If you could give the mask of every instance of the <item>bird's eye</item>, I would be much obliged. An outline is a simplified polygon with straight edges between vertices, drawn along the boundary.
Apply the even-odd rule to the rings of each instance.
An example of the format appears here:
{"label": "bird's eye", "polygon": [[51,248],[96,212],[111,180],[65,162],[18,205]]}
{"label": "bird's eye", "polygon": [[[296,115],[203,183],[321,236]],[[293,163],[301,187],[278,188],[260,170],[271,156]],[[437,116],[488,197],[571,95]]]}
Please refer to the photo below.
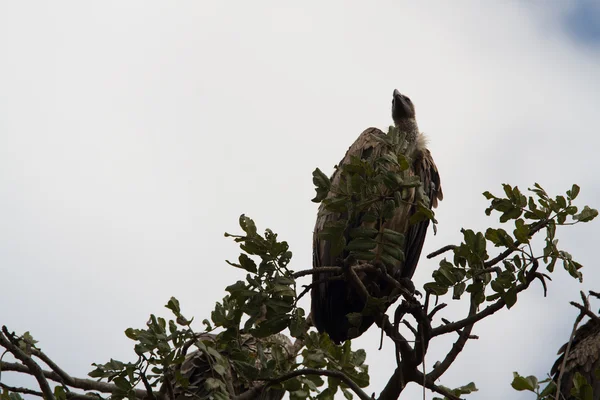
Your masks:
{"label": "bird's eye", "polygon": [[410,103],[411,103],[411,101],[409,97],[405,97],[406,100]]}

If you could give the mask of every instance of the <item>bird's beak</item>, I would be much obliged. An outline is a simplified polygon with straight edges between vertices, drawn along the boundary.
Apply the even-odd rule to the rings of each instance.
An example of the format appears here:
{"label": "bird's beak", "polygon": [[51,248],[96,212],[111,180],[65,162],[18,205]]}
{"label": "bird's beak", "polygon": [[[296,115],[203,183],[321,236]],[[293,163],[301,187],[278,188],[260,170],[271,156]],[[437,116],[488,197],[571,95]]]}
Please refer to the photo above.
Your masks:
{"label": "bird's beak", "polygon": [[393,94],[394,104],[395,104],[397,108],[401,108],[406,110],[408,107],[406,103],[402,94],[396,89],[395,88]]}

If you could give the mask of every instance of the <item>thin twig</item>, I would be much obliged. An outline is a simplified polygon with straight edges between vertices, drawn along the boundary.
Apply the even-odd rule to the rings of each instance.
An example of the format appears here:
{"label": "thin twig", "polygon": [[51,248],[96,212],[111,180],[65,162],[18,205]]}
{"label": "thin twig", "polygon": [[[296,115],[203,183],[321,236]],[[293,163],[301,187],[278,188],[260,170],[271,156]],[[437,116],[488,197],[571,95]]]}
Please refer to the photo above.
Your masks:
{"label": "thin twig", "polygon": [[293,279],[294,278],[298,278],[303,276],[315,274],[320,273],[326,273],[330,272],[339,273],[343,272],[341,267],[333,266],[324,266],[326,267],[321,267],[310,269],[299,271],[292,274]]}
{"label": "thin twig", "polygon": [[19,387],[14,387],[4,384],[0,382],[0,388],[6,389],[7,390],[11,392],[19,393],[37,396],[39,397],[43,397],[43,393],[38,391],[32,390],[27,388]]}
{"label": "thin twig", "polygon": [[598,316],[590,310],[579,304],[574,302],[570,302],[569,304],[579,309],[582,314],[586,315],[592,319],[598,324],[600,324],[600,317]]}
{"label": "thin twig", "polygon": [[311,284],[302,286],[304,287],[304,288],[302,292],[298,295],[296,299],[296,303],[313,288],[318,285],[322,283],[327,282],[339,280],[344,280],[344,277],[340,275],[336,275],[338,276],[331,276],[320,279],[316,281],[313,281]]}
{"label": "thin twig", "polygon": [[427,255],[427,259],[430,259],[435,257],[448,251],[456,249],[459,246],[453,245],[447,245]]}

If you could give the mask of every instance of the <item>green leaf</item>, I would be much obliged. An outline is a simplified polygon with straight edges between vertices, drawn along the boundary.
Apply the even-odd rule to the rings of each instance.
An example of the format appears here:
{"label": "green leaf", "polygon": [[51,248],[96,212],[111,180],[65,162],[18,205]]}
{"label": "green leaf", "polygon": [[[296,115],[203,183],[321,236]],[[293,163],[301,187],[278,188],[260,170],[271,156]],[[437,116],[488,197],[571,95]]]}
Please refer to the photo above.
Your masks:
{"label": "green leaf", "polygon": [[509,309],[516,303],[517,299],[517,293],[515,288],[512,288],[507,291],[501,296],[502,298],[506,303],[508,309]]}
{"label": "green leaf", "polygon": [[524,377],[520,376],[517,372],[513,372],[514,377],[512,382],[511,385],[515,390],[520,391],[525,391],[523,390],[532,391],[532,393],[535,389],[535,385],[534,387],[533,382]]}
{"label": "green leaf", "polygon": [[179,301],[174,297],[171,297],[166,306],[165,304],[165,307],[169,309],[177,316],[179,315],[181,310],[180,309]]}
{"label": "green leaf", "polygon": [[204,384],[205,388],[210,391],[212,391],[220,388],[223,384],[223,383],[220,379],[210,378],[211,377],[207,378]]}
{"label": "green leaf", "polygon": [[522,218],[520,218],[515,221],[515,225],[516,229],[513,232],[516,239],[521,243],[529,243],[529,227],[527,226]]}
{"label": "green leaf", "polygon": [[351,392],[347,389],[342,387],[341,389],[343,393],[345,398],[348,400],[352,400],[353,398],[353,396]]}
{"label": "green leaf", "polygon": [[330,179],[317,167],[312,173],[313,177],[313,183],[315,184],[316,196],[310,201],[318,203],[325,199],[328,194],[330,189],[331,183]]}
{"label": "green leaf", "polygon": [[567,191],[567,195],[569,199],[574,200],[578,195],[580,191],[580,187],[578,185],[574,184],[573,185],[570,191]]}
{"label": "green leaf", "polygon": [[261,338],[269,336],[280,332],[288,326],[290,320],[290,316],[286,315],[282,315],[277,317],[267,319],[261,322],[256,329],[252,330],[253,336]]}
{"label": "green leaf", "polygon": [[578,214],[574,215],[573,218],[581,222],[588,222],[592,220],[596,217],[598,216],[598,212],[596,209],[592,209],[587,206],[585,206],[582,211]]}
{"label": "green leaf", "polygon": [[373,228],[360,227],[358,228],[351,229],[349,233],[351,238],[374,238],[379,232],[378,230]]}
{"label": "green leaf", "polygon": [[512,247],[512,240],[505,230],[499,229],[488,228],[485,234],[485,238],[492,242],[497,247],[501,246],[508,247]]}
{"label": "green leaf", "polygon": [[[404,253],[400,247],[399,246],[383,244],[385,245],[381,246],[383,247],[383,255],[388,255],[394,258],[395,260],[404,261]],[[394,265],[396,264],[394,261]]]}
{"label": "green leaf", "polygon": [[522,209],[514,207],[506,211],[501,215],[499,219],[501,223],[504,223],[511,219],[515,219],[521,216],[522,212]]}
{"label": "green leaf", "polygon": [[494,199],[495,199],[497,198],[488,191],[484,191],[486,192],[483,192],[483,196],[487,199],[489,200]]}
{"label": "green leaf", "polygon": [[439,296],[446,294],[448,290],[448,286],[443,286],[437,283],[431,282],[424,284],[424,289],[425,291],[433,294]]}
{"label": "green leaf", "polygon": [[256,236],[257,232],[256,226],[254,222],[251,218],[247,217],[243,214],[242,214],[239,219],[239,223],[241,228],[249,235],[247,236]]}
{"label": "green leaf", "polygon": [[242,268],[247,271],[249,272],[256,273],[257,271],[257,267],[255,262],[245,254],[240,254],[239,258],[239,262]]}
{"label": "green leaf", "polygon": [[512,188],[509,184],[502,184],[504,191],[508,199],[512,199],[513,195]]}
{"label": "green leaf", "polygon": [[56,400],[66,400],[67,398],[66,392],[63,386],[59,385],[56,385],[54,389],[54,395]]}
{"label": "green leaf", "polygon": [[540,397],[543,397],[548,396],[555,393],[556,391],[556,384],[554,381],[550,380],[548,384],[542,391],[540,394]]}
{"label": "green leaf", "polygon": [[374,239],[362,238],[358,238],[351,241],[350,242],[345,248],[349,251],[365,251],[374,249],[377,245],[376,241]]}
{"label": "green leaf", "polygon": [[454,286],[453,293],[453,299],[456,300],[460,299],[461,296],[464,292],[466,288],[466,283],[464,282],[462,282]]}
{"label": "green leaf", "polygon": [[384,229],[382,233],[382,236],[385,241],[401,246],[404,242],[404,235],[400,233],[390,229]]}
{"label": "green leaf", "polygon": [[124,378],[119,376],[114,379],[113,382],[118,388],[124,391],[128,391],[131,389],[131,385],[129,381],[128,381]]}

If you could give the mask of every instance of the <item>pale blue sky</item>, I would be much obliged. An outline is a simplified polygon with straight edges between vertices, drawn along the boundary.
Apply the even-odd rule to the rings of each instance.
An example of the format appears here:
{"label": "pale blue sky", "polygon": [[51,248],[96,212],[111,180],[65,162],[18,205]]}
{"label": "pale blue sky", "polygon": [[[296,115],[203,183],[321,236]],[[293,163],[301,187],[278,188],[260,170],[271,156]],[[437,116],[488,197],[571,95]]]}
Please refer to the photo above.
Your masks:
{"label": "pale blue sky", "polygon": [[[391,93],[396,87],[415,101],[420,128],[428,134],[433,155],[440,170],[445,197],[438,210],[439,235],[427,237],[424,253],[461,240],[460,227],[482,229],[498,220],[485,217],[483,190],[500,191],[505,182],[525,188],[537,181],[553,192],[567,190],[573,182],[581,185],[580,203],[599,207],[598,108],[600,101],[600,51],[573,33],[572,15],[578,13],[578,2],[428,2],[428,6],[409,1],[354,2],[191,2],[127,1],[0,2],[0,256],[1,273],[0,322],[19,332],[30,330],[45,351],[74,376],[86,375],[92,362],[133,358],[132,344],[122,333],[128,326],[142,327],[150,313],[165,314],[162,307],[173,294],[180,299],[186,312],[201,321],[224,294],[223,287],[245,275],[227,266],[223,260],[237,258],[237,249],[222,233],[236,231],[238,214],[247,213],[263,228],[269,227],[290,243],[294,270],[311,267],[311,240],[316,208],[310,173],[316,166],[329,173],[361,131],[370,126],[385,128],[390,124]],[[471,342],[439,383],[452,387],[474,380],[482,390],[471,398],[528,399],[509,388],[513,370],[542,376],[552,364],[557,349],[566,340],[576,313],[566,302],[576,299],[581,288],[599,290],[595,252],[598,227],[594,224],[559,231],[560,243],[585,265],[583,287],[558,270],[545,300],[538,284],[520,298],[517,306],[475,326],[480,340]],[[368,350],[372,384],[368,391],[380,392],[395,363],[390,342],[378,353],[379,332],[373,329],[355,342]],[[430,347],[428,366],[442,358],[452,340],[440,340]],[[422,261],[414,278],[417,286],[429,281],[435,262]],[[457,320],[462,305],[451,304],[444,317]],[[415,386],[401,398],[414,398],[421,392]],[[22,383],[11,375],[2,375],[7,383]]]}

